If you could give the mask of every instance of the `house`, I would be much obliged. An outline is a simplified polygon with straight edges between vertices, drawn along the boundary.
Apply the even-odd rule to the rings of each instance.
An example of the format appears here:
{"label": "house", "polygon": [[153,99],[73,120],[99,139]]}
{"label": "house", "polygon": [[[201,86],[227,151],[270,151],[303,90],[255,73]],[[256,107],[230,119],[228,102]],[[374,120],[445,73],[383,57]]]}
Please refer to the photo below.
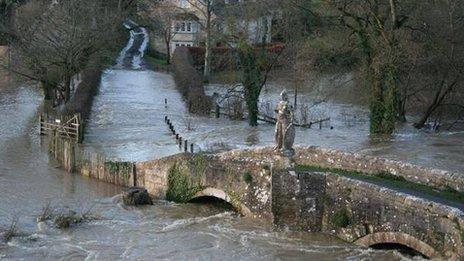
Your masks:
{"label": "house", "polygon": [[[212,1],[212,28],[214,36],[222,36],[213,38],[213,45],[219,41],[227,41],[227,45],[234,45],[234,43],[228,35],[234,34],[238,33],[245,36],[251,43],[270,43],[272,38],[271,34],[273,17],[269,13],[256,16],[248,16],[244,14],[244,8],[245,4],[253,4],[253,1],[248,2],[244,0],[224,0],[220,1]],[[166,47],[167,44],[165,39],[160,39],[157,37],[152,40],[156,49],[161,52],[166,53],[168,49],[171,54],[175,51],[176,47],[183,46],[200,46],[204,44],[206,35],[205,31],[206,19],[206,8],[205,3],[209,0],[157,0],[157,2],[166,7],[166,12],[171,12],[175,9],[175,13],[174,18],[170,20],[171,24],[169,44],[169,48]],[[238,19],[232,27],[226,17],[232,15]]]}

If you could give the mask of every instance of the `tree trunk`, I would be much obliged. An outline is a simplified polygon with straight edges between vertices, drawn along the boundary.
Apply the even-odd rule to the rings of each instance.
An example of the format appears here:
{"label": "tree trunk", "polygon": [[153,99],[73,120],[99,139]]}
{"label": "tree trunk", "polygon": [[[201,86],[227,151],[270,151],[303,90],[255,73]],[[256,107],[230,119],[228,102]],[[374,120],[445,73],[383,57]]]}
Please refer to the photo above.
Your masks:
{"label": "tree trunk", "polygon": [[167,52],[166,63],[169,65],[171,61],[171,54],[170,43],[169,41],[165,41],[166,47]]}
{"label": "tree trunk", "polygon": [[53,90],[54,89],[52,85],[45,81],[41,81],[40,83],[44,93],[44,99],[50,101],[52,101],[54,97]]}
{"label": "tree trunk", "polygon": [[63,84],[64,86],[63,85],[64,91],[63,89],[64,97],[64,102],[67,103],[70,99],[71,94],[70,89],[70,88],[72,77],[68,76],[66,76]]}
{"label": "tree trunk", "polygon": [[256,95],[256,90],[257,86],[246,86],[248,87],[244,87],[250,91],[247,91],[247,95],[246,101],[248,113],[248,121],[250,126],[257,126],[258,124],[258,118],[259,112],[258,105],[259,95],[260,94]]}
{"label": "tree trunk", "polygon": [[256,63],[256,57],[255,52],[251,46],[245,43],[243,44],[240,51],[241,64],[243,72],[243,76],[242,83],[244,87],[245,91],[245,98],[247,106],[248,114],[248,121],[250,126],[258,126],[258,116],[259,112],[258,107],[258,103],[262,85],[262,74],[258,67]]}
{"label": "tree trunk", "polygon": [[211,70],[210,66],[211,62],[211,13],[209,3],[207,7],[208,8],[207,12],[206,31],[205,51],[204,71],[204,77],[209,79]]}

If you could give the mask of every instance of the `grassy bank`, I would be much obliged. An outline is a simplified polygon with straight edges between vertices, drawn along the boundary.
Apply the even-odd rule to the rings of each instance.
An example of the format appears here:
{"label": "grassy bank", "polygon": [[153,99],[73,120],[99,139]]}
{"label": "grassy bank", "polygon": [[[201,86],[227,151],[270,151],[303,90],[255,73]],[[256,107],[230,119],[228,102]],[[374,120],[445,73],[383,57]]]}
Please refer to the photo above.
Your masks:
{"label": "grassy bank", "polygon": [[169,65],[168,63],[166,54],[161,53],[151,48],[150,47],[145,54],[144,59],[149,68],[150,69],[156,71],[169,71]]}

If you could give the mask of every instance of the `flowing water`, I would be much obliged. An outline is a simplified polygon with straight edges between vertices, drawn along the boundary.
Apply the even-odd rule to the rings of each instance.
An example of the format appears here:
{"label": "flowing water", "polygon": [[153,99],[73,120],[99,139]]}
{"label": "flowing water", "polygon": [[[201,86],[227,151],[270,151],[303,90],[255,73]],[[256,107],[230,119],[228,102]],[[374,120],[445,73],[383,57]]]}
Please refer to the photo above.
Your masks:
{"label": "flowing water", "polygon": [[[153,206],[140,208],[124,207],[118,195],[122,188],[64,172],[48,160],[47,150],[42,147],[37,128],[37,116],[43,96],[33,85],[14,85],[0,89],[0,227],[7,227],[15,216],[19,218],[20,235],[4,245],[0,244],[0,259],[13,260],[109,260],[151,260],[155,259],[172,260],[406,260],[397,251],[378,251],[358,247],[321,234],[278,232],[265,223],[240,217],[224,209],[209,205],[195,204],[180,205],[158,200]],[[104,73],[99,94],[95,99],[91,119],[87,129],[85,145],[87,149],[98,151],[111,158],[135,161],[152,159],[180,152],[164,123],[164,116],[170,116],[180,134],[196,144],[196,150],[217,146],[242,147],[273,144],[273,126],[264,124],[252,129],[245,122],[208,118],[189,115],[170,75],[144,70],[143,49],[147,39],[145,29],[134,29],[130,41],[118,60],[118,65]],[[341,104],[326,104],[326,114],[332,117],[331,128],[299,130],[297,143],[326,146],[401,159],[433,166],[459,170],[464,155],[458,143],[463,141],[462,133],[425,134],[405,127],[393,139],[370,139],[367,133],[366,113],[363,109]],[[36,218],[48,201],[55,206],[66,206],[79,212],[89,210],[94,219],[66,230],[57,230],[51,223],[37,222]],[[276,92],[271,89],[264,94],[263,99],[274,99]]]}

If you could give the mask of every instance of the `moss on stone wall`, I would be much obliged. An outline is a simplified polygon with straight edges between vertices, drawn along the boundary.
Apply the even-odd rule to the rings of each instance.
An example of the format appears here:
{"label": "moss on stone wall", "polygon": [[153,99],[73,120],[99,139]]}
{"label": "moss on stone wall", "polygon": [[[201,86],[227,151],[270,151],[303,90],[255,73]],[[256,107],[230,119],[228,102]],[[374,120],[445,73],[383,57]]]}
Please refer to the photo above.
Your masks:
{"label": "moss on stone wall", "polygon": [[105,162],[105,169],[107,170],[111,173],[115,173],[122,172],[122,171],[127,172],[132,171],[133,167],[133,163],[127,162],[116,162],[109,161]]}
{"label": "moss on stone wall", "polygon": [[350,220],[348,210],[345,208],[344,208],[337,211],[332,215],[331,220],[331,221],[334,226],[344,228],[350,225]]}
{"label": "moss on stone wall", "polygon": [[201,154],[195,154],[192,159],[192,163],[194,168],[195,174],[195,175],[199,176],[204,175],[206,170],[207,164],[207,160],[206,155],[199,153]]}
{"label": "moss on stone wall", "polygon": [[229,201],[231,202],[229,202],[238,213],[242,213],[242,205],[241,200],[239,194],[234,192],[235,191],[229,190],[227,190],[225,191],[230,200]]}
{"label": "moss on stone wall", "polygon": [[251,184],[253,180],[253,177],[251,173],[250,172],[246,172],[243,174],[243,178],[244,180],[247,184]]}
{"label": "moss on stone wall", "polygon": [[190,177],[188,168],[177,163],[168,171],[168,188],[166,194],[166,200],[173,201],[179,203],[185,203],[192,199],[194,196],[204,188],[201,184],[193,184]]}

